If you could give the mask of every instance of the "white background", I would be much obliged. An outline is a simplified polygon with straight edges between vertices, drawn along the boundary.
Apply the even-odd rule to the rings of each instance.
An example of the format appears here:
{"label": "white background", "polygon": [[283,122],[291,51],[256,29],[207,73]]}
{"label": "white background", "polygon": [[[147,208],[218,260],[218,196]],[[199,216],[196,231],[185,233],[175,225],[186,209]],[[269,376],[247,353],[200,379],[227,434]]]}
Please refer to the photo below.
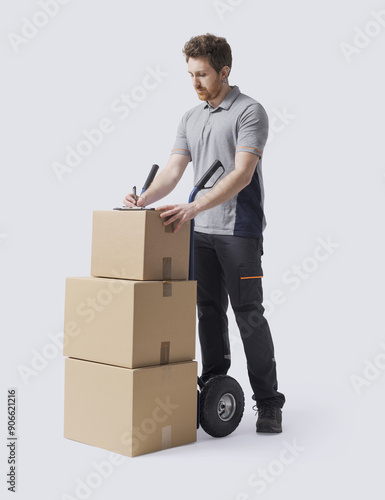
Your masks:
{"label": "white background", "polygon": [[[287,399],[283,414],[284,433],[276,436],[257,435],[243,350],[233,318],[230,314],[233,363],[230,373],[243,385],[246,397],[245,415],[236,433],[217,441],[199,430],[197,443],[133,459],[125,458],[102,483],[83,494],[83,498],[136,498],[248,500],[260,497],[309,499],[379,497],[383,486],[385,336],[384,332],[383,287],[385,165],[384,156],[384,95],[385,3],[372,0],[327,0],[321,4],[302,0],[285,1],[237,0],[183,2],[174,0],[136,2],[89,0],[70,1],[25,43],[11,45],[9,33],[22,36],[22,26],[42,10],[37,1],[23,0],[1,4],[1,165],[0,204],[1,320],[1,490],[6,494],[7,449],[6,396],[9,387],[18,389],[18,497],[39,500],[82,498],[75,488],[95,471],[93,464],[108,460],[110,452],[63,439],[63,404],[64,362],[59,348],[40,370],[23,380],[20,371],[29,366],[63,328],[64,290],[66,276],[89,276],[92,210],[117,207],[134,184],[141,187],[153,162],[165,166],[182,113],[198,103],[181,50],[189,37],[209,32],[226,37],[234,52],[230,83],[262,103],[275,126],[264,158],[267,228],[265,232],[264,285],[266,302],[281,289],[281,304],[265,303],[275,344],[280,387]],[[82,129],[95,129],[103,118],[110,118],[115,129],[74,169],[58,177],[51,164],[65,161],[67,145],[74,149],[83,138]],[[149,66],[167,74],[125,119],[111,109],[112,103],[141,84]],[[185,202],[192,187],[192,172],[187,172],[168,202]],[[321,262],[312,258],[320,242],[329,240],[335,245]],[[283,277],[293,277],[293,266],[300,266],[307,277],[300,278],[297,288]],[[298,451],[282,465],[283,450],[294,443]],[[383,25],[373,19],[372,11],[382,13]],[[290,115],[284,121],[274,118],[278,113]]]}

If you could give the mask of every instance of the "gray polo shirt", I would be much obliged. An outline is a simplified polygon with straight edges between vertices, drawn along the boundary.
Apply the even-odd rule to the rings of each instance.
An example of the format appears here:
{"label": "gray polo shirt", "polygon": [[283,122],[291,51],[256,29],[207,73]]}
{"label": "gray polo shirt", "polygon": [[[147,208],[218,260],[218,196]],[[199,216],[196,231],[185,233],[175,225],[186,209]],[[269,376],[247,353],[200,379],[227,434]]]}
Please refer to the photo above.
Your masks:
{"label": "gray polo shirt", "polygon": [[[224,166],[226,175],[235,169],[235,154],[239,151],[245,151],[257,155],[261,158],[258,163],[251,182],[235,196],[222,204],[198,214],[195,220],[195,230],[203,233],[242,236],[247,237],[262,238],[262,233],[266,224],[263,208],[264,194],[262,176],[262,160],[263,152],[268,136],[268,118],[263,106],[253,99],[241,93],[238,87],[234,86],[231,91],[217,108],[213,108],[206,102],[195,107],[184,114],[178,128],[176,140],[171,154],[183,154],[189,156],[193,164],[195,184],[217,158]],[[202,196],[207,191],[203,190],[196,197]]]}

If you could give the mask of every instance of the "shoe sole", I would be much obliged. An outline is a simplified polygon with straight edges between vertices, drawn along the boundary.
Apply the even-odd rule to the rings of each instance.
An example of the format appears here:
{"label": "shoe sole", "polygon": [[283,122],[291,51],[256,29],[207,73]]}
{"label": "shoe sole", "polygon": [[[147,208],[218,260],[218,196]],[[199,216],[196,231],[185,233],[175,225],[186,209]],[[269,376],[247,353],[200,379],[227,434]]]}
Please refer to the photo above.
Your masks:
{"label": "shoe sole", "polygon": [[276,428],[267,427],[259,426],[261,427],[257,427],[256,432],[259,433],[281,433],[282,431],[282,427]]}

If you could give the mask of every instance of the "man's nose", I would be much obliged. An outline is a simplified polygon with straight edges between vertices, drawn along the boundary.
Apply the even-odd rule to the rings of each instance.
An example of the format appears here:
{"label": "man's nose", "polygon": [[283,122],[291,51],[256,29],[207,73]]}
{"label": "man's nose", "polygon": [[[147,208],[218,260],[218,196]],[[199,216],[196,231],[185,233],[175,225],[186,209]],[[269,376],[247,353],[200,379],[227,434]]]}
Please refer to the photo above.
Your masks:
{"label": "man's nose", "polygon": [[193,76],[193,86],[195,87],[199,87],[200,85],[199,79],[198,78]]}

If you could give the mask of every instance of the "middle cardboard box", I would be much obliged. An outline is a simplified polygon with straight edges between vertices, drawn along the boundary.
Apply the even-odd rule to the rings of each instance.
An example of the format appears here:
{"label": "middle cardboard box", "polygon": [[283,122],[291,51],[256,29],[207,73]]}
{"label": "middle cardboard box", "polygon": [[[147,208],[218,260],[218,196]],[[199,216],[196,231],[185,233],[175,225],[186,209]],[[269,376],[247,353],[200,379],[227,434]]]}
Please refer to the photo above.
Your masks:
{"label": "middle cardboard box", "polygon": [[70,357],[129,368],[134,368],[193,360],[195,355],[196,307],[196,281],[189,280],[164,282],[160,281],[134,281],[122,279],[87,277],[73,277],[66,280],[63,354]]}

